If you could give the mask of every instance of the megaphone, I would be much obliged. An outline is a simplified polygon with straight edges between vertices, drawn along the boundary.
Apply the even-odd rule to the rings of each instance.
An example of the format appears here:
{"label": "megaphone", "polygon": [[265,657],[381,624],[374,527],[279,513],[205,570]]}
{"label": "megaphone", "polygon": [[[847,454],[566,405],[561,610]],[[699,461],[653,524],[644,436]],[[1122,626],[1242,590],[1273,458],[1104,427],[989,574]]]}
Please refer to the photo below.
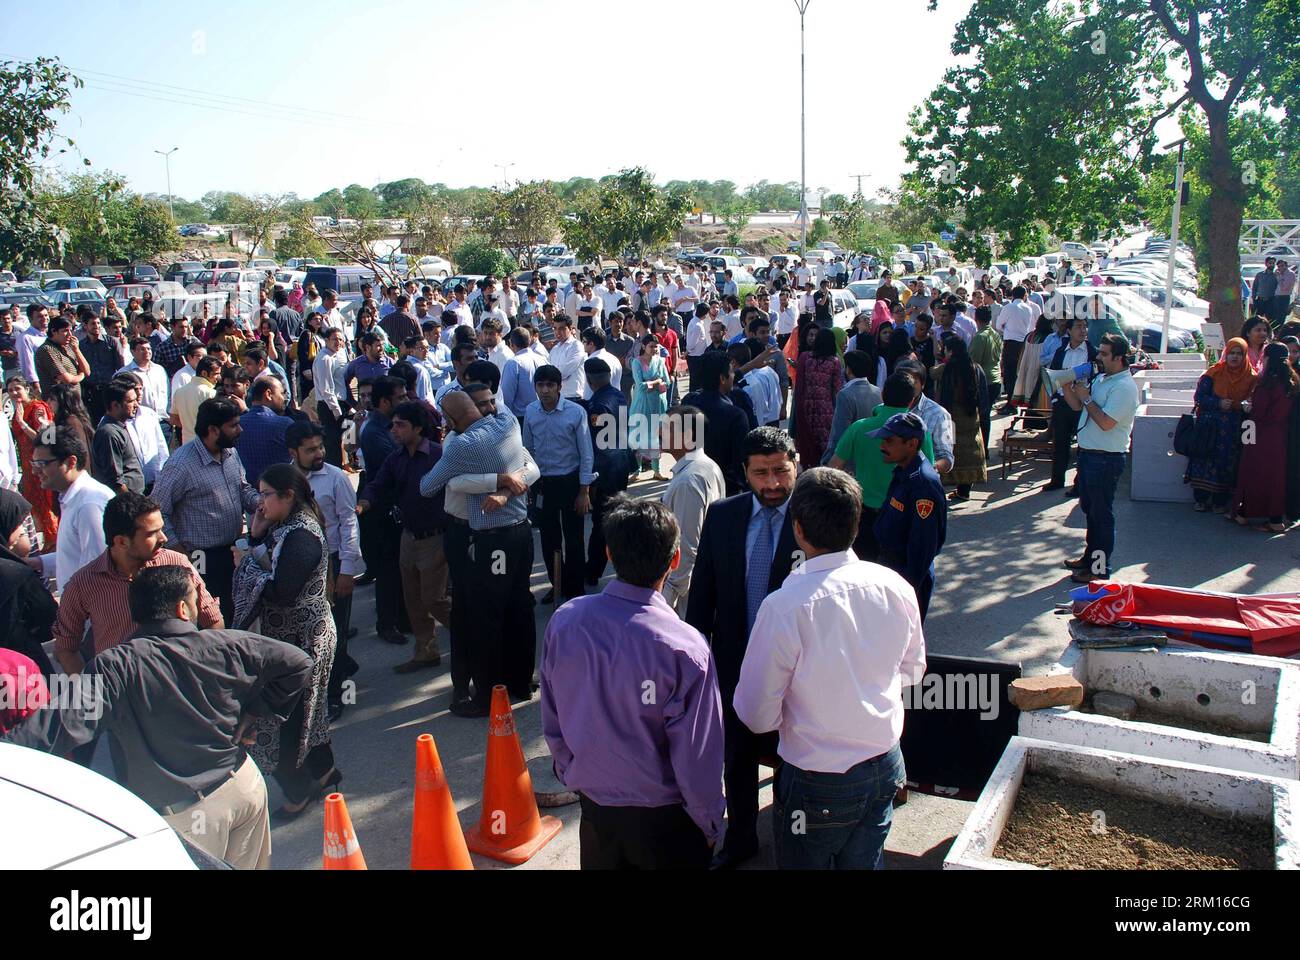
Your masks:
{"label": "megaphone", "polygon": [[1092,373],[1092,364],[1085,362],[1072,367],[1059,370],[1045,370],[1045,376],[1046,380],[1053,393],[1070,383],[1077,381],[1087,381]]}

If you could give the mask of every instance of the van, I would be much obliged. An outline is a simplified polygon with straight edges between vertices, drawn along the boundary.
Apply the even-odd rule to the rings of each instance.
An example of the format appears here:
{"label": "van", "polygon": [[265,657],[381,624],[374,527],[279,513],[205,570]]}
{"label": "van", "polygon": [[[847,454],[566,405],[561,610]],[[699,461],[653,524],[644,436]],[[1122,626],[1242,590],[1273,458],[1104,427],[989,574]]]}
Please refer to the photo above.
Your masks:
{"label": "van", "polygon": [[378,286],[379,282],[371,268],[358,265],[352,266],[317,266],[310,267],[302,281],[304,289],[310,284],[314,284],[319,294],[323,294],[325,290],[332,289],[338,294],[340,311],[348,318],[353,317],[362,300],[361,288],[363,283],[368,283]]}

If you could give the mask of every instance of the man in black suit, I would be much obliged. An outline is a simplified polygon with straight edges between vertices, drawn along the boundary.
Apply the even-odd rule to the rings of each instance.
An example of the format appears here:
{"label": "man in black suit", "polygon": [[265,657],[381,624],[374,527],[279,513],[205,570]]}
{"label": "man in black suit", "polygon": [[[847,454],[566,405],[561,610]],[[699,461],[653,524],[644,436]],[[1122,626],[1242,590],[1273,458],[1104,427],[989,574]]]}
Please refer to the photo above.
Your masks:
{"label": "man in black suit", "polygon": [[744,411],[730,399],[733,382],[732,366],[727,352],[705,353],[700,359],[697,379],[700,389],[693,391],[682,401],[684,405],[692,406],[704,413],[706,421],[703,447],[706,455],[718,465],[724,476],[728,495],[736,495],[746,488],[745,464],[746,436],[749,431],[749,420]]}
{"label": "man in black suit", "polygon": [[754,735],[737,717],[732,703],[751,629],[763,598],[780,587],[796,562],[797,547],[787,506],[796,479],[795,448],[790,436],[776,427],[759,427],[745,437],[742,468],[751,491],[713,503],[703,522],[685,617],[711,644],[723,702],[726,745],[724,776],[728,824],[722,850],[714,857],[715,868],[732,868],[757,853],[758,775],[759,758],[776,757],[775,734]]}

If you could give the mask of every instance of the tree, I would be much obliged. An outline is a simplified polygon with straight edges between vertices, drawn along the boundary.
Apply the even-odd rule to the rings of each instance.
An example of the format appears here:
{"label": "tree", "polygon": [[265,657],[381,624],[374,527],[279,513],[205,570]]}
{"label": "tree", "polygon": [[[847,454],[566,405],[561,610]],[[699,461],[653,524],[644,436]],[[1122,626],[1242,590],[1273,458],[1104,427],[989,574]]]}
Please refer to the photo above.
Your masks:
{"label": "tree", "polygon": [[824,213],[831,213],[843,210],[847,207],[849,200],[845,195],[837,193],[827,194],[822,204],[822,209]]}
{"label": "tree", "polygon": [[463,239],[454,250],[452,260],[461,273],[489,275],[500,277],[517,271],[518,266],[512,257],[495,246],[489,238],[480,234],[470,234]]}
{"label": "tree", "polygon": [[772,184],[764,179],[745,189],[744,195],[755,203],[757,210],[775,210],[788,211],[800,209],[800,187],[799,183]]}
{"label": "tree", "polygon": [[369,268],[380,282],[386,285],[399,283],[405,279],[396,273],[389,262],[381,257],[379,246],[388,233],[373,222],[362,221],[354,225],[345,225],[326,234],[312,223],[310,230],[328,250],[332,257],[343,263],[355,263]]}
{"label": "tree", "polygon": [[234,221],[246,229],[250,257],[255,256],[270,240],[274,229],[284,218],[284,207],[291,195],[275,195],[265,194],[248,197],[241,197],[233,206]]}
{"label": "tree", "polygon": [[1136,220],[1138,198],[1153,161],[1155,123],[1187,105],[1203,117],[1207,134],[1207,249],[1210,314],[1231,336],[1241,325],[1239,237],[1246,195],[1243,171],[1234,160],[1233,119],[1251,101],[1294,114],[1300,90],[1299,0],[1096,0],[1076,5],[1047,0],[976,0],[956,31],[951,53],[974,62],[950,68],[924,108],[914,113],[906,145],[913,170],[907,182],[922,198],[964,208],[963,241],[969,249],[990,228],[1001,234],[1007,257],[1027,253],[1042,223],[1056,236],[1092,239]]}
{"label": "tree", "polygon": [[64,260],[73,269],[96,263],[149,258],[176,247],[175,225],[165,203],[155,198],[141,197],[128,192],[123,178],[111,172],[90,172],[45,182],[39,204],[52,221],[60,224],[65,234]]}
{"label": "tree", "polygon": [[429,198],[425,199],[407,219],[408,232],[411,238],[409,245],[411,250],[423,254],[441,254],[449,257],[468,227],[470,216],[469,206],[460,196],[437,191]]}
{"label": "tree", "polygon": [[681,227],[689,208],[689,200],[680,193],[671,194],[655,186],[649,173],[638,166],[614,175],[603,184],[575,199],[575,211],[563,222],[562,231],[566,242],[586,258],[599,258],[605,255],[618,256],[629,250],[639,257],[645,248],[666,243]]}
{"label": "tree", "polygon": [[746,197],[733,197],[714,209],[721,216],[727,228],[726,239],[727,243],[733,246],[737,246],[741,243],[742,233],[757,209],[753,201]]}
{"label": "tree", "polygon": [[381,201],[381,211],[384,216],[391,217],[407,218],[417,211],[423,203],[432,197],[433,191],[423,181],[416,178],[409,178],[379,185],[374,189]]}
{"label": "tree", "polygon": [[44,214],[37,204],[37,173],[40,163],[49,157],[58,141],[66,145],[56,150],[60,153],[76,146],[72,139],[55,136],[56,116],[70,108],[70,89],[82,87],[82,81],[72,75],[57,59],[40,57],[31,62],[0,61],[0,262],[21,269],[56,259],[60,255],[61,239],[59,225]]}
{"label": "tree", "polygon": [[475,215],[477,226],[493,243],[506,249],[517,263],[525,264],[528,269],[534,268],[534,248],[551,241],[559,228],[560,203],[547,182],[519,183],[508,192],[493,191],[483,198]]}
{"label": "tree", "polygon": [[312,202],[321,211],[321,215],[339,219],[347,217],[347,202],[342,194],[336,187],[317,196]]}
{"label": "tree", "polygon": [[309,211],[302,211],[292,215],[286,232],[275,244],[275,256],[282,261],[292,258],[313,258],[319,261],[326,257],[327,247],[313,227]]}
{"label": "tree", "polygon": [[232,223],[236,221],[239,206],[247,199],[241,194],[225,191],[210,191],[201,198],[200,203],[206,210],[205,219],[222,224]]}
{"label": "tree", "polygon": [[352,184],[345,188],[342,193],[346,208],[347,217],[362,221],[376,218],[379,213],[379,203],[372,191],[358,184]]}

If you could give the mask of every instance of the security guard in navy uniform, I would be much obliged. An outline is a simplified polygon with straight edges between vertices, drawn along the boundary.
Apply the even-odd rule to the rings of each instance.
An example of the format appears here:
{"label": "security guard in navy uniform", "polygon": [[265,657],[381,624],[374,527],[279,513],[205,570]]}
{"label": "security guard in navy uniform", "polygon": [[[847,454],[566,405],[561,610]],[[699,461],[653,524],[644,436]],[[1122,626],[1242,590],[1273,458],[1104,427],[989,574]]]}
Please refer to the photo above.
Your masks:
{"label": "security guard in navy uniform", "polygon": [[885,500],[880,509],[874,530],[880,549],[878,562],[901,574],[915,589],[922,620],[926,615],[934,583],[933,561],[943,546],[946,536],[946,498],[939,475],[919,448],[925,433],[925,423],[913,412],[894,414],[883,426],[868,435],[880,440],[883,460],[896,465]]}

